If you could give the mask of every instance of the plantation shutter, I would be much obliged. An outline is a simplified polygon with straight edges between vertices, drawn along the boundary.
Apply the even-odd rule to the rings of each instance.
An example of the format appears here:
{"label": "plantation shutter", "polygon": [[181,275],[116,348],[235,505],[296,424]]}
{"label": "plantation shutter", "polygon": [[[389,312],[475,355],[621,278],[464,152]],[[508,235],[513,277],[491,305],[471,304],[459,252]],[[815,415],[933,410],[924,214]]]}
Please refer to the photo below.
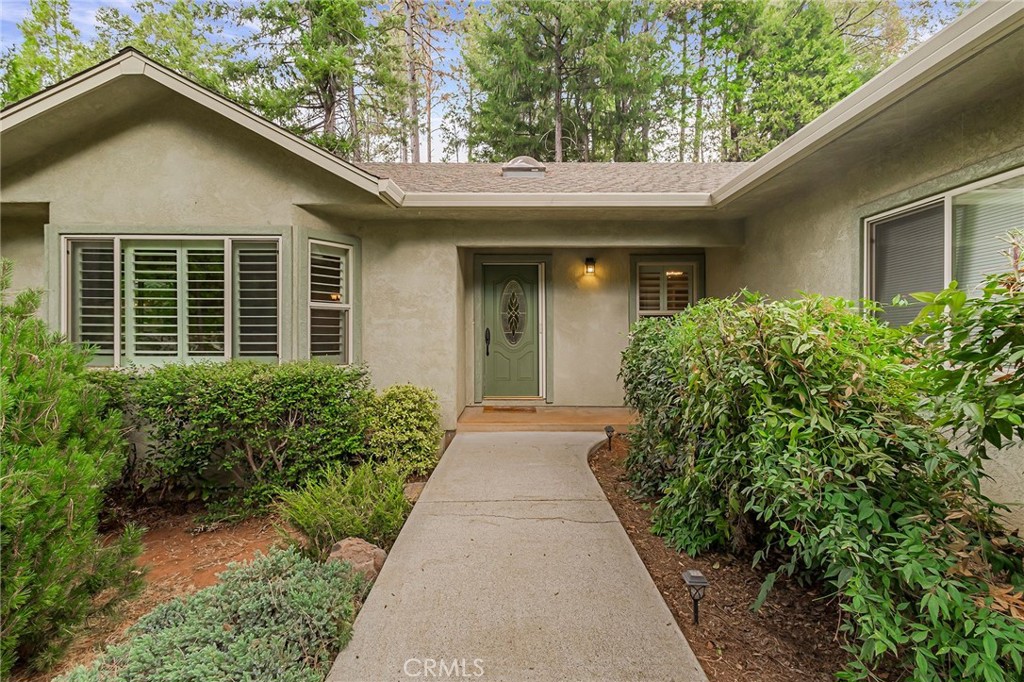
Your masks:
{"label": "plantation shutter", "polygon": [[[880,317],[892,326],[901,326],[912,322],[924,305],[909,298],[911,293],[939,291],[945,287],[944,264],[944,209],[940,202],[906,214],[902,214],[874,224],[874,299],[884,307]],[[911,301],[911,305],[904,307],[890,305],[896,295]]]}
{"label": "plantation shutter", "polygon": [[310,335],[310,355],[339,363],[348,363],[348,332],[350,304],[347,288],[347,249],[314,242],[310,244],[310,306],[309,313]]}
{"label": "plantation shutter", "polygon": [[234,244],[234,275],[235,303],[234,307],[235,349],[237,356],[248,358],[278,359],[278,342],[278,248],[276,242],[247,242],[241,241]]}
{"label": "plantation shutter", "polygon": [[222,357],[224,353],[224,250],[221,242],[199,242],[183,244],[179,242],[154,244],[136,243],[125,247],[126,279],[126,347],[128,357],[138,363],[145,364],[161,360],[212,357]]}
{"label": "plantation shutter", "polygon": [[688,264],[640,264],[637,273],[637,310],[639,316],[663,316],[672,315],[682,311],[693,301],[693,266]]}
{"label": "plantation shutter", "polygon": [[1000,273],[1008,269],[1008,262],[1003,252],[1009,247],[1002,239],[1011,229],[1024,229],[1024,175],[953,197],[954,276],[961,288],[970,294],[975,292],[987,275]]}
{"label": "plantation shutter", "polygon": [[114,249],[112,240],[97,241],[80,241],[71,243],[71,268],[72,282],[70,335],[73,342],[94,347],[94,364],[113,365],[115,337],[114,326],[115,289],[114,284]]}
{"label": "plantation shutter", "polygon": [[186,285],[187,289],[187,357],[224,357],[225,325],[224,251],[222,245],[210,246],[184,246],[183,250],[187,271]]}

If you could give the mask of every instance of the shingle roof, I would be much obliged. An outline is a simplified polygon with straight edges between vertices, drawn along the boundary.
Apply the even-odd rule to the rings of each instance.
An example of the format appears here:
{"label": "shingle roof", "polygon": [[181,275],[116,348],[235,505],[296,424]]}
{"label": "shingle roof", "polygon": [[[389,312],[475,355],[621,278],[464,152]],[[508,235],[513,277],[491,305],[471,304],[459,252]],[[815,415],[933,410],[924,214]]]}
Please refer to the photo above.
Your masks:
{"label": "shingle roof", "polygon": [[547,163],[544,177],[503,178],[500,163],[359,163],[353,164],[378,177],[391,179],[405,192],[526,193],[662,193],[711,192],[752,164],[737,162],[681,163]]}

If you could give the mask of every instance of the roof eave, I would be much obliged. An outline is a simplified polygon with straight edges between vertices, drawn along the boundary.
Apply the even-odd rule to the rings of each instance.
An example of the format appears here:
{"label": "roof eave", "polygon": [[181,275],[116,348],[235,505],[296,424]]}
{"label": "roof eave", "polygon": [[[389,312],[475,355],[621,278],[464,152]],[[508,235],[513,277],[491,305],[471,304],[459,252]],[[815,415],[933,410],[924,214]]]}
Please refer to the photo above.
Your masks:
{"label": "roof eave", "polygon": [[716,207],[721,207],[763,183],[844,135],[941,75],[1024,25],[1024,2],[988,0],[942,30],[908,55],[895,63],[759,159],[713,192],[711,200]]}
{"label": "roof eave", "polygon": [[615,207],[646,208],[712,208],[711,194],[707,192],[673,193],[640,192],[620,193],[511,193],[457,192],[453,193],[433,192],[405,192],[403,198],[397,205],[403,208],[514,208],[534,207],[555,208],[611,208]]}

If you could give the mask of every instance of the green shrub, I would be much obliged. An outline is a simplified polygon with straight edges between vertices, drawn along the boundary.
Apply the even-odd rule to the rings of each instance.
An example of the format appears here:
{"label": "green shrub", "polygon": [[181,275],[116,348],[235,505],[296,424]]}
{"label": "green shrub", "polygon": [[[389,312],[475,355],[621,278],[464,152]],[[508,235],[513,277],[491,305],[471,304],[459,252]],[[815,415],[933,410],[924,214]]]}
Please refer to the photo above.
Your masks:
{"label": "green shrub", "polygon": [[140,549],[138,529],[130,529],[116,542],[104,546],[97,532],[106,487],[118,478],[126,457],[119,413],[107,411],[102,395],[87,380],[89,353],[69,344],[35,316],[40,300],[40,292],[24,291],[11,302],[6,299],[12,271],[11,261],[3,260],[0,281],[0,503],[0,677],[5,677],[17,660],[44,668],[66,643],[69,631],[89,613],[92,597],[107,588],[129,591],[136,584],[133,559]]}
{"label": "green shrub", "polygon": [[443,432],[440,425],[440,413],[437,395],[434,391],[410,385],[397,385],[386,389],[375,398],[371,406],[369,448],[372,456],[396,464],[407,473],[420,475],[429,473],[437,464]]}
{"label": "green shrub", "polygon": [[153,441],[151,449],[139,459],[138,484],[143,490],[166,492],[173,488],[209,499],[226,490],[243,493],[250,506],[266,503],[275,487],[297,485],[313,472],[331,462],[348,462],[363,455],[365,406],[372,396],[363,367],[337,367],[318,362],[295,362],[276,365],[239,361],[224,363],[173,364],[157,368],[140,379],[132,397]]}
{"label": "green shrub", "polygon": [[411,507],[404,495],[404,478],[394,465],[376,465],[371,462],[365,462],[352,469],[338,464],[325,468],[319,475],[311,477],[297,490],[281,490],[277,508],[282,518],[308,538],[311,550],[322,558],[334,543],[351,535],[388,549],[397,536]]}
{"label": "green shrub", "polygon": [[80,667],[59,679],[68,682],[147,680],[151,682],[204,682],[210,680],[277,680],[285,682],[321,682],[338,652],[348,643],[357,606],[366,591],[366,583],[345,564],[338,562],[318,563],[305,558],[293,550],[271,550],[269,556],[259,556],[250,563],[229,565],[214,586],[158,606],[130,628],[130,641],[109,648],[90,668]]}
{"label": "green shrub", "polygon": [[[846,301],[818,297],[776,302],[747,294],[724,300],[705,300],[667,323],[637,326],[624,357],[623,374],[628,402],[642,413],[633,461],[664,495],[655,512],[655,529],[676,548],[694,554],[715,546],[744,550],[773,567],[757,604],[766,596],[779,572],[827,582],[836,592],[845,615],[842,624],[853,659],[842,677],[869,680],[879,670],[894,669],[890,679],[1016,680],[1021,676],[1024,630],[1003,597],[1019,592],[1024,583],[1021,540],[1006,536],[993,521],[993,505],[980,494],[977,461],[950,448],[936,430],[916,415],[920,403],[903,337]],[[659,471],[668,477],[655,484]]]}
{"label": "green shrub", "polygon": [[937,293],[921,293],[913,295],[927,304],[921,312],[915,333],[923,335],[926,348],[919,366],[921,383],[934,399],[931,407],[938,425],[949,427],[972,456],[986,459],[988,446],[998,449],[1010,442],[1024,440],[1024,232],[1016,231],[1006,236],[1009,271],[987,277],[978,296],[970,296],[953,281],[945,291]]}

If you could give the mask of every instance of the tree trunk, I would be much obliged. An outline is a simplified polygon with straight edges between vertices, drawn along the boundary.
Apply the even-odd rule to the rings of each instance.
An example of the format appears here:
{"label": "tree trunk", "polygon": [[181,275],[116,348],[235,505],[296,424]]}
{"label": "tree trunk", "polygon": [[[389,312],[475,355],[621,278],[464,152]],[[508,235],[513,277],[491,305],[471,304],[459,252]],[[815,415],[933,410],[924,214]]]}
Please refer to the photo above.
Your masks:
{"label": "tree trunk", "polygon": [[352,147],[353,160],[358,161],[362,161],[362,143],[358,121],[358,113],[356,99],[354,78],[349,84],[347,90],[347,103],[350,122],[349,128]]}
{"label": "tree trunk", "polygon": [[555,33],[553,37],[555,53],[556,90],[555,95],[555,162],[562,162],[563,158],[563,91],[564,65],[562,59],[562,42],[560,17],[555,19]]}
{"label": "tree trunk", "polygon": [[[703,134],[704,83],[700,83],[697,89],[697,93],[695,99],[695,110],[693,144],[693,161],[698,163],[703,161],[703,149],[704,145]],[[697,37],[700,42],[698,50],[698,66],[697,73],[699,77],[704,77],[703,70],[705,65],[706,53],[706,49],[705,36],[701,34]]]}
{"label": "tree trunk", "polygon": [[415,43],[413,33],[414,0],[406,0],[405,6],[406,12],[406,38],[408,81],[409,92],[408,97],[408,109],[410,148],[412,163],[420,163],[420,155],[419,120],[417,82],[414,55]]}

